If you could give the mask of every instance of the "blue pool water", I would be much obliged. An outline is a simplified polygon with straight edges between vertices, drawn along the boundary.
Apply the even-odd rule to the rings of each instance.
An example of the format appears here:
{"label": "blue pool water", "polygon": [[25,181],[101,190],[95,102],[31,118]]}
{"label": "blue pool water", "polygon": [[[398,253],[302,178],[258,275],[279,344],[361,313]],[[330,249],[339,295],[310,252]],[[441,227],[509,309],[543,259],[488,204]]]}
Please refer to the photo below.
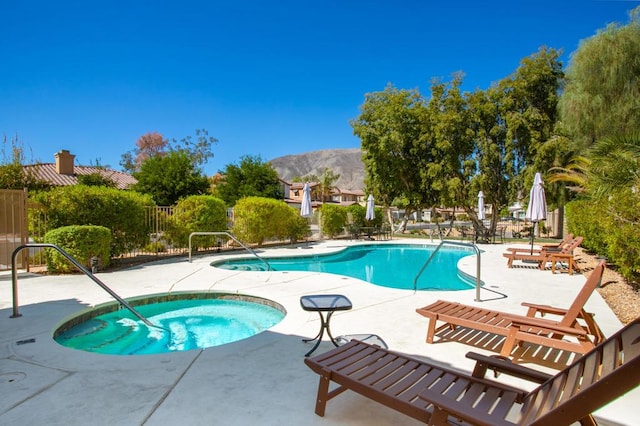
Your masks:
{"label": "blue pool water", "polygon": [[156,354],[217,346],[251,337],[279,323],[284,317],[284,312],[269,305],[243,300],[213,298],[215,299],[189,299],[147,304],[133,307],[153,324],[160,327],[148,327],[126,309],[101,314],[83,321],[56,335],[55,340],[62,345],[76,349],[106,354],[127,355]]}
{"label": "blue pool water", "polygon": [[[401,289],[414,289],[414,279],[436,247],[431,245],[397,244],[369,244],[349,247],[335,254],[275,258],[263,257],[274,271],[304,271],[332,273],[352,277],[380,286]],[[459,274],[457,267],[458,260],[475,252],[462,248],[452,248],[443,246],[436,254],[417,282],[417,290],[468,290],[474,285],[470,279]],[[263,271],[267,269],[265,263],[256,258],[243,258],[211,263],[218,268],[250,271]]]}

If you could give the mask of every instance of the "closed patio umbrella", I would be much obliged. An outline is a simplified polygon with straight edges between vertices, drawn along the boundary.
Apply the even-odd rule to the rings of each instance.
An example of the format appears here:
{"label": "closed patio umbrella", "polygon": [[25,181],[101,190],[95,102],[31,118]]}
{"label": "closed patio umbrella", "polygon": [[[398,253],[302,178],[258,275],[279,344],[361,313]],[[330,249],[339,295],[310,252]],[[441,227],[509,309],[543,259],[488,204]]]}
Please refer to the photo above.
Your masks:
{"label": "closed patio umbrella", "polygon": [[534,178],[534,182],[530,191],[530,196],[525,218],[533,222],[533,228],[531,234],[531,254],[533,254],[533,248],[536,225],[540,221],[546,219],[547,209],[546,198],[541,175],[538,171]]}
{"label": "closed patio umbrella", "polygon": [[311,217],[313,213],[312,211],[311,200],[310,189],[308,183],[305,183],[303,190],[303,194],[300,213],[301,216],[306,218]]}
{"label": "closed patio umbrella", "polygon": [[372,194],[370,194],[367,199],[366,212],[365,219],[368,220],[374,220],[375,218],[374,205],[374,198]]}
{"label": "closed patio umbrella", "polygon": [[485,220],[486,216],[485,215],[484,196],[482,191],[479,191],[478,196],[478,220],[482,221]]}

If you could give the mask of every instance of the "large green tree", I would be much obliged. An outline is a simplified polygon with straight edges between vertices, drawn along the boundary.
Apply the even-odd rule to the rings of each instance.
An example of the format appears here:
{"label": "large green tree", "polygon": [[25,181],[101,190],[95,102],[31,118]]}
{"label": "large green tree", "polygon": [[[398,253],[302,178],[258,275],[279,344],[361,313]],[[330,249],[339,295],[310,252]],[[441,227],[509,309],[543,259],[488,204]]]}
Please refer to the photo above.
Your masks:
{"label": "large green tree", "polygon": [[559,104],[563,126],[575,142],[577,153],[593,145],[599,138],[632,134],[640,131],[640,59],[640,6],[630,12],[630,22],[626,25],[614,23],[599,31],[593,36],[582,41],[576,51],[572,54],[566,71],[567,81]]}
{"label": "large green tree", "polygon": [[[408,213],[416,209],[440,206],[449,207],[462,207],[471,219],[479,226],[476,214],[478,190],[485,193],[485,201],[493,205],[496,213],[524,191],[529,176],[551,164],[550,154],[558,155],[557,151],[542,149],[552,139],[557,143],[560,139],[554,137],[553,130],[557,120],[556,108],[563,75],[558,51],[544,48],[522,61],[514,73],[486,91],[467,93],[461,92],[462,74],[455,75],[451,82],[435,81],[431,87],[431,97],[427,102],[417,90],[402,90],[389,86],[384,91],[366,95],[360,116],[351,122],[355,134],[361,139],[367,184],[377,197],[379,202],[406,207]],[[493,218],[492,227],[496,225],[497,213]]]}
{"label": "large green tree", "polygon": [[260,156],[252,156],[248,155],[241,157],[240,164],[230,164],[220,173],[224,176],[217,185],[215,190],[218,196],[229,206],[235,205],[238,200],[244,197],[260,197],[278,199],[283,199],[283,189],[278,174],[271,164],[263,161]]}
{"label": "large green tree", "polygon": [[377,203],[389,206],[393,203],[405,208],[406,216],[420,207],[428,207],[433,204],[433,199],[426,198],[421,184],[420,171],[418,165],[419,161],[428,161],[423,155],[427,150],[418,145],[422,140],[422,135],[427,124],[427,113],[423,98],[417,90],[401,90],[389,85],[383,91],[366,94],[359,117],[350,122],[355,134],[360,138],[366,175],[367,189],[374,194]]}
{"label": "large green tree", "polygon": [[142,163],[139,171],[132,175],[139,181],[131,188],[139,192],[151,195],[157,204],[166,206],[175,204],[179,199],[191,195],[206,194],[209,189],[209,182],[206,176],[194,165],[190,156],[184,151],[172,151],[162,156],[154,156],[147,159]]}

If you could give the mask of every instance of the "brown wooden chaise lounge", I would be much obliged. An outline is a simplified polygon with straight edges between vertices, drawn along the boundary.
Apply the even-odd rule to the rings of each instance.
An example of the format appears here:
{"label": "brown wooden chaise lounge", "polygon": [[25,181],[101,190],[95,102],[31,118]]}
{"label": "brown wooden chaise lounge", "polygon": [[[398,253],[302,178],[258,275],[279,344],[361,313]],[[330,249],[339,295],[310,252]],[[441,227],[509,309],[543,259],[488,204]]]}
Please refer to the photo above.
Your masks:
{"label": "brown wooden chaise lounge", "polygon": [[[503,358],[470,353],[466,355],[478,363],[471,376],[356,340],[317,356],[305,359],[305,363],[320,376],[315,409],[317,415],[324,417],[326,402],[348,389],[379,403],[426,423],[437,425],[445,424],[500,425],[567,425],[577,421],[584,425],[596,425],[591,413],[640,384],[640,317],[554,376],[514,364]],[[522,378],[541,384],[530,392],[483,378],[488,369]],[[330,391],[331,381],[339,386]]]}
{"label": "brown wooden chaise lounge", "polygon": [[558,244],[550,243],[541,245],[540,247],[532,250],[530,246],[510,247],[506,248],[507,252],[522,253],[535,253],[539,253],[544,250],[549,251],[560,251],[574,240],[574,235],[569,232]]}
{"label": "brown wooden chaise lounge", "polygon": [[[602,333],[591,314],[584,311],[584,305],[600,283],[605,267],[605,262],[601,261],[594,269],[568,310],[550,306],[527,303],[521,303],[529,309],[524,316],[446,301],[439,300],[432,304],[415,310],[429,319],[426,342],[432,343],[436,333],[447,327],[454,329],[459,326],[490,333],[506,337],[500,354],[509,357],[515,345],[524,342],[528,342],[548,347],[579,353],[584,353],[594,347],[603,338]],[[537,314],[543,315],[552,314],[560,317],[559,320],[536,317]],[[445,323],[439,327],[436,327],[438,321]]]}
{"label": "brown wooden chaise lounge", "polygon": [[534,250],[533,254],[529,251],[508,251],[502,255],[508,259],[507,264],[509,268],[513,268],[513,260],[519,260],[538,263],[539,269],[544,270],[546,267],[547,262],[560,261],[565,261],[569,263],[569,270],[578,269],[573,258],[573,251],[582,244],[583,238],[578,236],[573,239],[559,250],[548,250],[543,247],[538,251]]}

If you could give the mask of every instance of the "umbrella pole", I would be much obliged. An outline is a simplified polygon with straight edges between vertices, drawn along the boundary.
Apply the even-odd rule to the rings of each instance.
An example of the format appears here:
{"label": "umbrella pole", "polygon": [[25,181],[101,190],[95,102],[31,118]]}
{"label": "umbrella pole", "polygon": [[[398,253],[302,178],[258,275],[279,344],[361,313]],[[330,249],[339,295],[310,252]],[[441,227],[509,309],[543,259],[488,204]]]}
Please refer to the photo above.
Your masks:
{"label": "umbrella pole", "polygon": [[531,253],[529,254],[533,255],[534,235],[535,237],[536,222],[533,222],[533,224],[531,232]]}

